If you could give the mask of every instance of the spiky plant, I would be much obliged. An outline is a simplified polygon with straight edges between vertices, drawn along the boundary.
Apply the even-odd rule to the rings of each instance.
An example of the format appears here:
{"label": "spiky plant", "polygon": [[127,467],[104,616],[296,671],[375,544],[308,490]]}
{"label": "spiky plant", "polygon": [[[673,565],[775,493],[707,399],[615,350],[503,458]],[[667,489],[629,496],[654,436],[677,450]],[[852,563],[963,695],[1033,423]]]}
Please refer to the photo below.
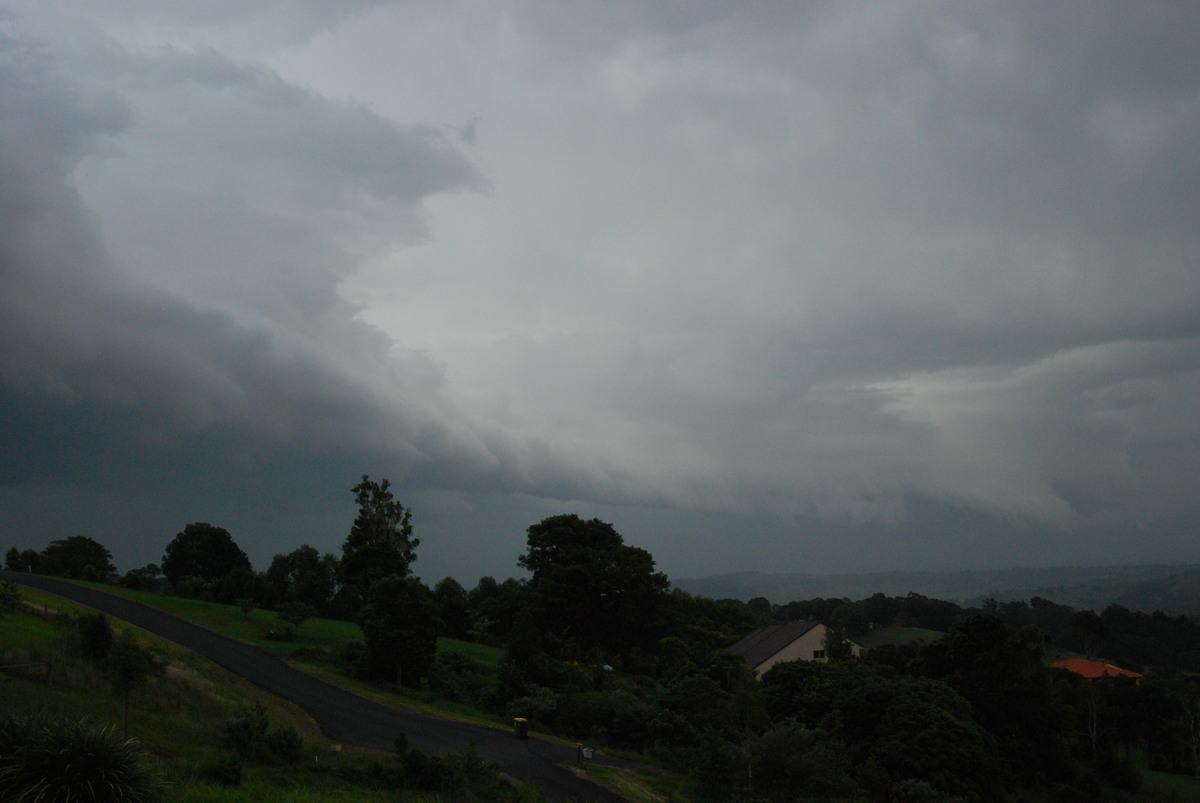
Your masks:
{"label": "spiky plant", "polygon": [[0,786],[4,800],[16,803],[116,803],[120,801],[143,803],[157,798],[160,786],[148,773],[142,763],[142,751],[137,740],[120,737],[113,727],[41,713],[37,714],[9,714],[0,716]]}

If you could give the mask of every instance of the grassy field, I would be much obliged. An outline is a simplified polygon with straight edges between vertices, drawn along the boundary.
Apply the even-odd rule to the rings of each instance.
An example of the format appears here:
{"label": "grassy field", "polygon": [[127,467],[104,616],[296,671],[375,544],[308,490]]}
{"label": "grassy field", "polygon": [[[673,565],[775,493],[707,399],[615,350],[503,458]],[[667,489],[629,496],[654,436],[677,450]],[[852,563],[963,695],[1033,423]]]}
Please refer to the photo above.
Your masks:
{"label": "grassy field", "polygon": [[[356,623],[346,621],[318,618],[307,620],[296,628],[280,619],[277,613],[260,608],[245,612],[237,606],[187,599],[93,583],[80,583],[142,604],[176,616],[231,638],[255,645],[289,650],[337,652],[348,643],[362,640],[362,632]],[[493,667],[498,665],[503,655],[500,648],[442,637],[438,641],[438,650],[458,652],[472,659]],[[269,632],[293,631],[294,639],[288,643],[267,637]]]}
{"label": "grassy field", "polygon": [[1155,803],[1195,801],[1200,800],[1200,779],[1189,776],[1154,771],[1142,770],[1143,783],[1137,799]]}
{"label": "grassy field", "polygon": [[889,644],[904,645],[914,643],[935,641],[944,635],[940,632],[921,628],[905,627],[882,627],[873,629],[853,640],[869,649]]}
{"label": "grassy field", "polygon": [[[273,698],[197,655],[138,630],[144,641],[154,644],[171,661],[166,675],[132,702],[129,730],[150,749],[155,765],[170,785],[164,803],[240,803],[244,801],[361,801],[400,800],[418,803],[444,799],[434,795],[372,789],[370,766],[393,759],[364,751],[346,750],[335,758],[312,720],[297,708]],[[292,642],[266,640],[265,632],[285,626],[272,611],[256,610],[244,613],[241,608],[92,584],[84,584],[145,604],[238,640],[297,653],[288,662],[331,683],[387,705],[508,730],[511,720],[444,699],[431,692],[382,686],[352,679],[339,671],[336,655],[347,642],[361,640],[361,631],[352,623],[317,618],[303,623]],[[220,758],[219,727],[254,702],[267,705],[273,726],[294,726],[302,736],[315,767],[246,767],[241,787],[232,790],[204,780],[202,771]],[[120,705],[95,672],[45,682],[44,669],[34,668],[17,677],[0,672],[0,708],[46,710],[70,715],[84,710],[97,721],[120,721]],[[62,652],[62,635],[53,624],[56,613],[86,613],[89,609],[26,587],[22,595],[41,612],[24,611],[0,618],[0,665],[46,659]],[[685,800],[677,795],[663,796],[651,790],[665,786],[679,787],[679,782],[641,773],[612,771],[594,780],[623,788],[635,800]],[[498,648],[440,637],[438,652],[457,652],[485,665],[497,667],[504,652]]]}
{"label": "grassy field", "polygon": [[[199,656],[138,632],[142,642],[152,645],[166,663],[165,674],[150,681],[131,695],[129,731],[148,750],[150,764],[163,778],[188,779],[197,769],[215,761],[220,753],[219,727],[255,702],[265,706],[274,727],[294,727],[314,752],[328,749],[312,720],[296,707],[265,694]],[[65,629],[57,620],[56,611],[74,610],[76,606],[31,591],[28,596],[47,606],[49,616],[26,609],[0,616],[0,666],[8,668],[0,672],[0,710],[8,712],[43,712],[98,722],[123,723],[123,704],[99,669],[68,654]],[[20,664],[50,663],[49,672],[45,666],[19,667]],[[165,801],[175,801],[174,792],[168,790]]]}

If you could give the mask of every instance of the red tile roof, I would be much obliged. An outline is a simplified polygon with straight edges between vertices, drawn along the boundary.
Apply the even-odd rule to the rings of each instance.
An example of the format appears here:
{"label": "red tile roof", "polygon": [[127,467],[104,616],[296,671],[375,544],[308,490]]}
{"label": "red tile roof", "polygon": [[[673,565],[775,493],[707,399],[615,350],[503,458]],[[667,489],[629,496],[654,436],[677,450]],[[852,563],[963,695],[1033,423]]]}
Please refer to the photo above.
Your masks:
{"label": "red tile roof", "polygon": [[1127,670],[1105,662],[1078,658],[1059,661],[1050,665],[1054,668],[1060,668],[1069,670],[1089,679],[1094,679],[1104,676],[1122,676],[1136,678],[1143,677],[1140,673]]}

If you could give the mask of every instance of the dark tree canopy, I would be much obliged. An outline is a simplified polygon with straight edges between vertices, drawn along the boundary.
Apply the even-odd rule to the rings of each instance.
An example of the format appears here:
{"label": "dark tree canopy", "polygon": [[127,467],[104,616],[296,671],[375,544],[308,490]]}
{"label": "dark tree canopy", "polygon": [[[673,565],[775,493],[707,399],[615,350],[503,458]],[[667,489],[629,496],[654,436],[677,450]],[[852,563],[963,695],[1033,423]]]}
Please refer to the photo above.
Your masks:
{"label": "dark tree canopy", "polygon": [[442,625],[442,633],[449,637],[459,639],[469,639],[472,624],[470,605],[467,592],[461,584],[452,577],[445,577],[434,586],[432,593]]}
{"label": "dark tree canopy", "polygon": [[104,581],[116,573],[109,550],[94,539],[83,536],[72,536],[65,539],[52,541],[39,556],[38,565],[41,572],[76,579],[96,581]]}
{"label": "dark tree canopy", "polygon": [[574,514],[553,516],[527,528],[527,552],[519,558],[518,564],[532,573],[529,584],[531,611],[536,625],[560,643],[554,651],[577,656],[611,659],[648,647],[657,642],[660,617],[670,583],[665,575],[655,571],[652,555],[644,549],[627,545],[613,526],[598,519],[585,520]]}
{"label": "dark tree canopy", "polygon": [[321,555],[316,548],[306,544],[289,553],[275,555],[266,573],[266,582],[269,595],[268,604],[273,606],[291,602],[306,603],[322,613],[327,610],[337,590],[338,558],[331,554]]}
{"label": "dark tree canopy", "polygon": [[348,591],[361,599],[375,581],[394,575],[405,577],[410,574],[410,566],[416,559],[415,550],[420,541],[412,536],[411,511],[393,498],[388,478],[376,483],[364,474],[360,483],[352,488],[359,510],[349,534],[343,543],[340,567],[342,582]]}
{"label": "dark tree canopy", "polygon": [[393,575],[374,582],[368,590],[364,606],[360,610],[358,618],[369,654],[369,674],[374,677],[416,687],[421,677],[427,677],[434,660],[438,631],[437,609],[429,590],[416,578]]}
{"label": "dark tree canopy", "polygon": [[170,583],[177,588],[185,578],[191,578],[200,583],[219,588],[232,577],[243,577],[253,569],[247,555],[238,546],[227,530],[203,522],[188,524],[168,545],[160,567]]}

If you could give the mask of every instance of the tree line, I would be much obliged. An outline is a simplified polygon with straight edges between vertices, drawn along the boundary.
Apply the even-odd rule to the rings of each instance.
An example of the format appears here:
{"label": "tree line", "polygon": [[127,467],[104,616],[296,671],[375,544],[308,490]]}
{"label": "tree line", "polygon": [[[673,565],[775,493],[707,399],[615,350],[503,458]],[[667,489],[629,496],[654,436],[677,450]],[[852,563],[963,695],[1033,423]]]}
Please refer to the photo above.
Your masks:
{"label": "tree line", "polygon": [[[530,525],[518,566],[529,574],[525,579],[482,577],[471,590],[449,577],[429,587],[411,574],[417,547],[409,510],[394,498],[389,483],[364,476],[354,488],[357,514],[337,556],[306,545],[275,557],[265,572],[257,573],[226,530],[204,523],[189,524],[167,546],[161,562],[117,576],[105,548],[81,536],[54,542],[40,553],[9,550],[7,567],[118,583],[292,613],[296,622],[317,615],[357,621],[364,637],[337,656],[346,672],[369,679],[430,690],[486,711],[530,719],[535,726],[572,739],[635,750],[696,779],[699,798],[712,801],[837,799],[914,800],[987,800],[1045,794],[1061,800],[1118,799],[1138,787],[1138,766],[1200,774],[1200,686],[1185,672],[1200,653],[1200,634],[1193,619],[1110,607],[1101,612],[1077,611],[1035,597],[1029,603],[988,600],[972,609],[918,595],[786,602],[715,600],[673,589],[648,551],[626,543],[610,523],[566,513]],[[866,658],[779,664],[758,679],[728,647],[758,626],[798,619],[821,619],[833,628],[834,638],[853,638],[877,627],[919,627],[938,632],[924,643],[876,648]],[[1048,656],[1060,649],[1118,660],[1148,673],[1141,685],[1120,677],[1093,682],[1048,666]],[[435,646],[439,635],[497,646],[505,652],[498,667]]]}

